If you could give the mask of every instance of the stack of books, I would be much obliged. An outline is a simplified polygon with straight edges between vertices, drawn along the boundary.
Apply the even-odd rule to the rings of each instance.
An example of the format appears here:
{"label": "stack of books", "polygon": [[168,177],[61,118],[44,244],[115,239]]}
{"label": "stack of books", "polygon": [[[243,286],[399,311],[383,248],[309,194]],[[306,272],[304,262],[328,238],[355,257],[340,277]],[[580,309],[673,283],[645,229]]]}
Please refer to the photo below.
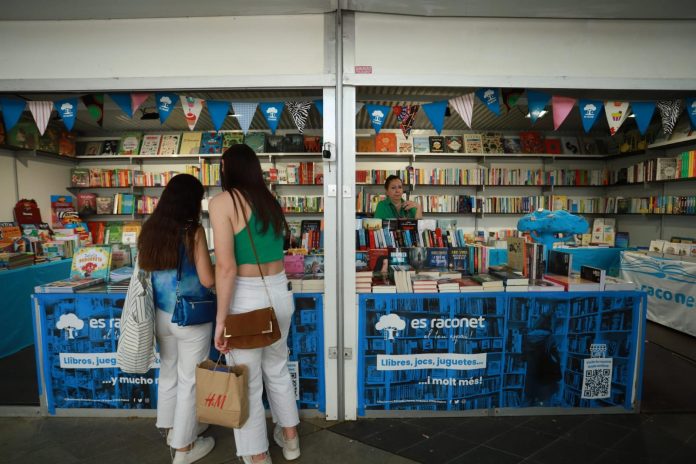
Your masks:
{"label": "stack of books", "polygon": [[395,284],[390,280],[387,274],[380,274],[375,275],[372,280],[372,293],[397,293],[397,289]]}
{"label": "stack of books", "polygon": [[324,278],[323,274],[312,274],[303,276],[302,281],[302,293],[324,293]]}
{"label": "stack of books", "polygon": [[472,275],[472,279],[481,284],[483,291],[498,291],[500,292],[504,291],[504,285],[503,280],[489,274],[478,274],[473,276]]}
{"label": "stack of books", "polygon": [[438,293],[438,277],[433,277],[429,275],[425,274],[419,274],[411,277],[413,293]]}
{"label": "stack of books", "polygon": [[356,270],[356,293],[371,293],[373,272],[368,269],[363,269],[361,270]]}
{"label": "stack of books", "polygon": [[506,266],[490,266],[489,269],[490,275],[501,279],[505,287],[505,292],[528,292],[529,278],[522,275],[522,272],[514,271],[510,268]]}
{"label": "stack of books", "polygon": [[414,289],[412,285],[412,278],[415,274],[415,271],[408,265],[392,265],[390,268],[392,272],[394,284],[395,284],[397,289],[397,293],[411,293]]}
{"label": "stack of books", "polygon": [[440,293],[460,293],[460,285],[456,280],[448,278],[440,279],[437,282],[438,289]]}
{"label": "stack of books", "polygon": [[84,289],[104,282],[104,278],[83,278],[81,279],[67,279],[53,282],[37,286],[33,289],[35,293],[74,293],[78,290]]}
{"label": "stack of books", "polygon": [[34,253],[28,253],[2,252],[0,255],[0,268],[11,269],[15,269],[27,266],[34,264]]}
{"label": "stack of books", "polygon": [[458,282],[460,292],[478,292],[483,291],[483,287],[482,287],[481,283],[475,280],[471,276],[466,276],[456,280],[457,284]]}

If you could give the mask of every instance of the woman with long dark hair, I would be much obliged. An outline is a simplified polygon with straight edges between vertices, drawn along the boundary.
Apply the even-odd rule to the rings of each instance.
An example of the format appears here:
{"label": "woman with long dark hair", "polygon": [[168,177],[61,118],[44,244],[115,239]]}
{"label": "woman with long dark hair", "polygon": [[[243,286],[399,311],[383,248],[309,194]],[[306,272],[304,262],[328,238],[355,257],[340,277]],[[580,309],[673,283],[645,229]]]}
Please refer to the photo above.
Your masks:
{"label": "woman with long dark hair", "polygon": [[238,144],[229,148],[222,156],[221,171],[223,191],[210,201],[209,209],[214,235],[216,262],[216,285],[218,304],[215,338],[216,348],[223,352],[229,352],[224,335],[224,325],[227,315],[246,312],[273,305],[281,332],[281,339],[267,347],[254,349],[232,349],[227,361],[246,365],[249,370],[249,418],[242,428],[234,430],[237,453],[247,464],[270,463],[264,406],[261,399],[264,385],[275,423],[274,438],[282,449],[286,461],[300,457],[299,440],[296,427],[299,422],[294,390],[287,365],[288,359],[287,337],[294,308],[293,297],[283,268],[283,245],[288,229],[281,207],[264,182],[261,166],[256,154],[248,145]]}
{"label": "woman with long dark hair", "polygon": [[167,443],[176,450],[173,463],[178,464],[193,463],[211,452],[216,441],[211,437],[198,437],[208,426],[197,422],[195,408],[195,371],[197,364],[206,359],[210,351],[212,328],[211,323],[181,327],[171,322],[176,296],[178,259],[182,260],[182,273],[179,288],[183,294],[204,296],[215,283],[214,270],[212,266],[205,234],[200,223],[201,203],[204,193],[203,187],[198,179],[188,174],[179,174],[171,179],[163,191],[155,211],[143,225],[138,242],[138,264],[140,269],[151,272],[156,313],[156,332],[160,356],[160,368],[158,385],[157,428],[167,429]]}

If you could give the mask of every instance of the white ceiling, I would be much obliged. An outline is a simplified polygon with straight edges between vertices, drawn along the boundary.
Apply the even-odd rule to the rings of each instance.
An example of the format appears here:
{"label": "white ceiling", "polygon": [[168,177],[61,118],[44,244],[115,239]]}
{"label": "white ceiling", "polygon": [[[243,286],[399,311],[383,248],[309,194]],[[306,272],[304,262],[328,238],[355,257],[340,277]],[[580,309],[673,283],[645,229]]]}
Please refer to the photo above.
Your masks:
{"label": "white ceiling", "polygon": [[696,19],[696,3],[692,0],[664,0],[660,2],[641,0],[412,0],[246,0],[64,0],[1,0],[0,5],[0,20],[66,20],[225,16],[311,14],[317,14],[335,11],[339,3],[343,10],[364,12],[432,16],[463,17],[497,17],[631,19]]}

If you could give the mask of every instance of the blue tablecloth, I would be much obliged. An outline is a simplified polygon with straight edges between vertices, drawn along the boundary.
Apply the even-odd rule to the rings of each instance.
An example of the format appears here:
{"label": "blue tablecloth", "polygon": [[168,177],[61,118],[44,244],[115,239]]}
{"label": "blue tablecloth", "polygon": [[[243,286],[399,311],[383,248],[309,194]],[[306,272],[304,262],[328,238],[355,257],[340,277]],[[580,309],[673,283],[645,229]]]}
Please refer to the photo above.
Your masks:
{"label": "blue tablecloth", "polygon": [[607,275],[618,277],[620,270],[620,260],[621,252],[627,250],[626,248],[562,248],[561,250],[569,253],[573,255],[572,262],[572,270],[579,272],[582,265],[589,265],[607,270]]}
{"label": "blue tablecloth", "polygon": [[0,358],[6,357],[34,344],[33,324],[30,303],[30,296],[34,291],[35,286],[69,277],[70,273],[71,259],[40,264],[19,269],[0,271],[0,287],[2,294],[3,303],[0,307]]}

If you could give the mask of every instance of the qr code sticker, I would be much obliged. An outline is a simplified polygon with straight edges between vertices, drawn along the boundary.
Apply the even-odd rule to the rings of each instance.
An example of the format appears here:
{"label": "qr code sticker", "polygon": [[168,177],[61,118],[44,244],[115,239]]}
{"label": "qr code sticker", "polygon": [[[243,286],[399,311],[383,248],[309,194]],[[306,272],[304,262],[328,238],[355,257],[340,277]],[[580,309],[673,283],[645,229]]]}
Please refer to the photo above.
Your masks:
{"label": "qr code sticker", "polygon": [[581,397],[584,399],[598,399],[609,398],[611,394],[612,364],[612,359],[593,358],[595,359],[586,359],[585,362]]}

